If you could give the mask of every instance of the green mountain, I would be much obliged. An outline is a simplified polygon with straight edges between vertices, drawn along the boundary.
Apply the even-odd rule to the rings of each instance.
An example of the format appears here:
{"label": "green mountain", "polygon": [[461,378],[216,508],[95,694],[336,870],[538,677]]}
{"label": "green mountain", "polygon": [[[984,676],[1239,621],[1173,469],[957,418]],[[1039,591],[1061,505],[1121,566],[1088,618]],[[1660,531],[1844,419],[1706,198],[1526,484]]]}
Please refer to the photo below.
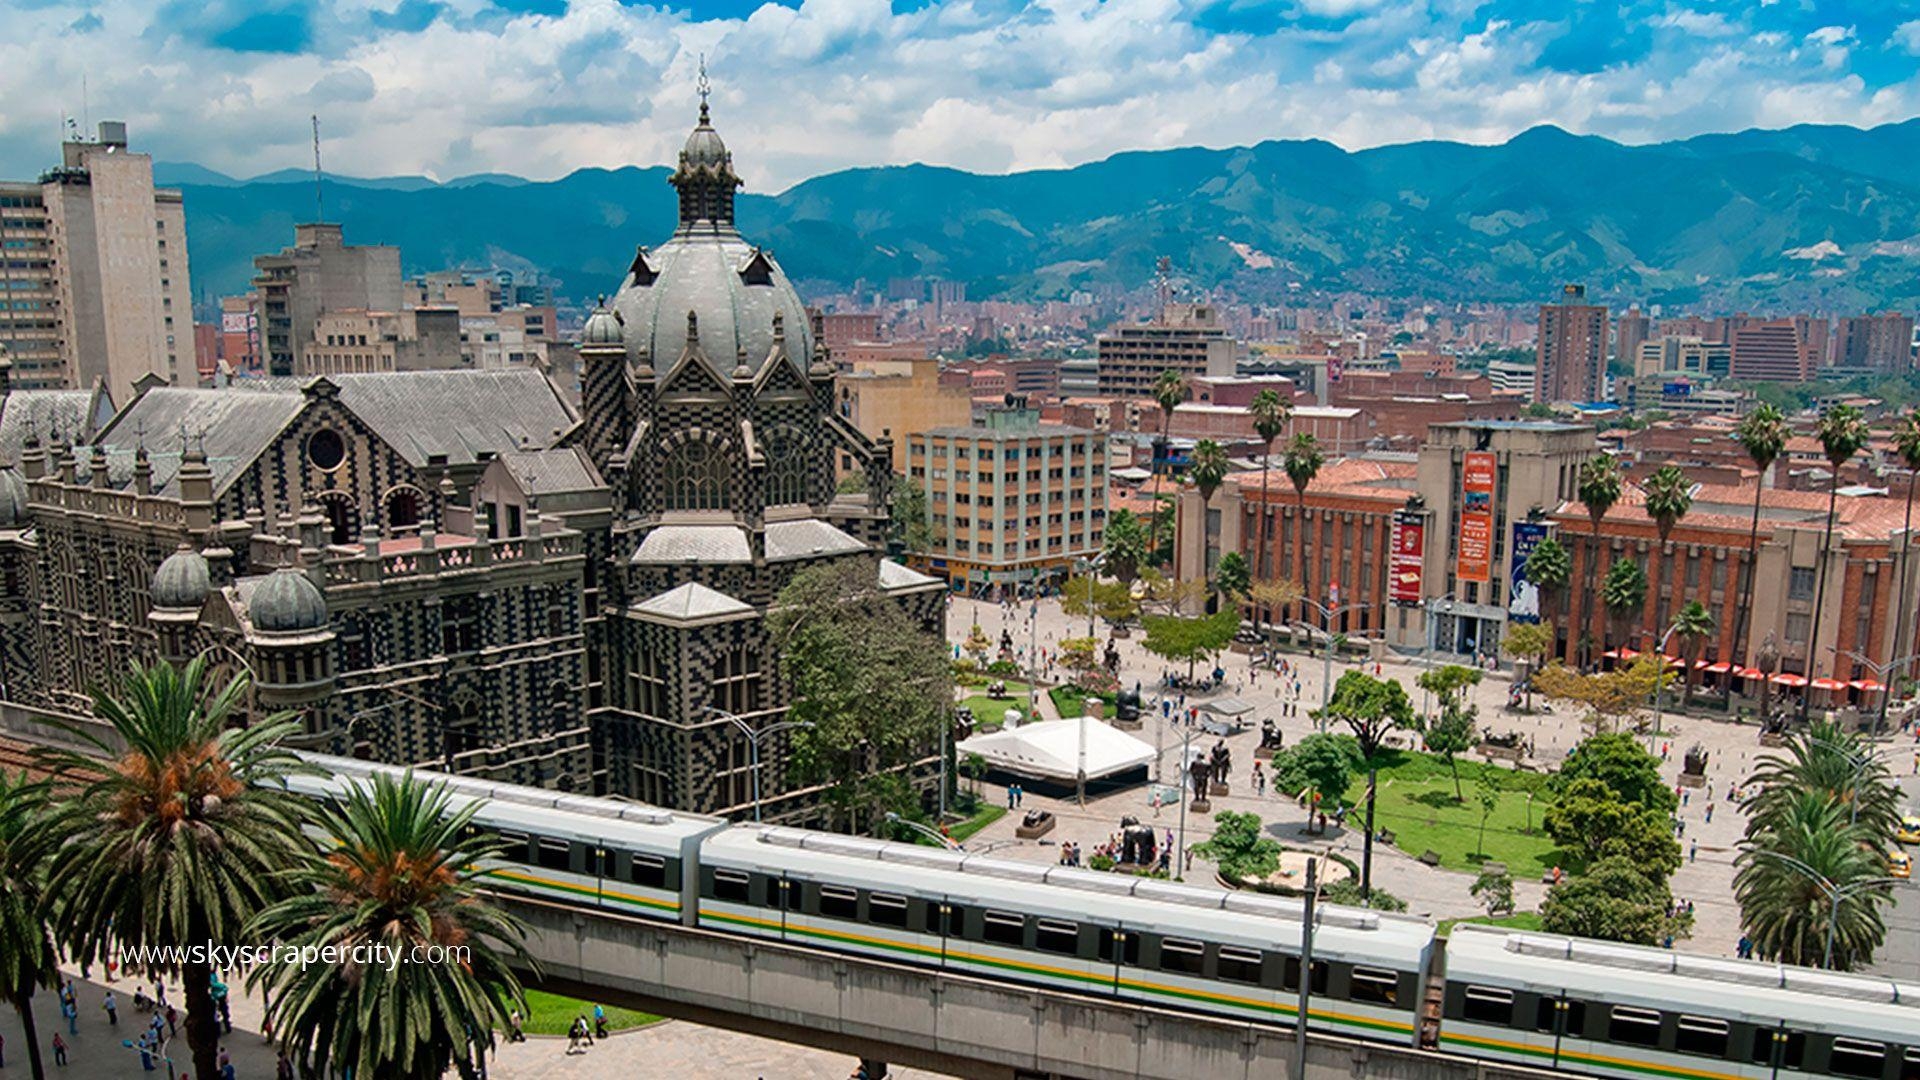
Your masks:
{"label": "green mountain", "polygon": [[[808,180],[774,196],[743,194],[738,210],[743,231],[775,251],[792,277],[824,283],[920,275],[967,281],[972,296],[1056,297],[1078,288],[1147,283],[1156,257],[1167,254],[1194,288],[1224,288],[1249,299],[1276,299],[1303,289],[1352,289],[1446,300],[1531,301],[1574,279],[1602,297],[1729,308],[1855,310],[1920,303],[1920,186],[1902,166],[1920,156],[1920,120],[1868,130],[1810,126],[1719,135],[1640,147],[1538,127],[1495,147],[1430,141],[1349,152],[1322,141],[1267,141],[1251,147],[1131,152],[1073,168],[988,176],[922,165],[845,170]],[[441,184],[423,178],[327,179],[327,217],[346,223],[349,242],[399,244],[407,272],[462,265],[509,267],[551,274],[564,294],[580,300],[616,288],[636,244],[655,244],[670,231],[675,204],[664,167],[581,170],[549,183],[486,174]],[[253,255],[283,247],[314,206],[311,177],[275,174],[242,182],[188,166],[168,166],[161,175],[184,180],[194,281],[204,295],[244,291]]]}

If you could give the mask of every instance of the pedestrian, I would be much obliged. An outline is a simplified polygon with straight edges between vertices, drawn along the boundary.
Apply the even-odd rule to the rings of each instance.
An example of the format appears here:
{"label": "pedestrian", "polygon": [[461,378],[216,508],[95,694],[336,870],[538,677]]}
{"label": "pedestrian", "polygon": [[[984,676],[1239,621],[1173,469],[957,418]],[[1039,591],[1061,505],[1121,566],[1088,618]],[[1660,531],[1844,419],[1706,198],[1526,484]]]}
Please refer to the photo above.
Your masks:
{"label": "pedestrian", "polygon": [[53,1035],[51,1044],[56,1066],[63,1067],[67,1065],[67,1045],[62,1037],[57,1032]]}
{"label": "pedestrian", "polygon": [[515,1009],[510,1011],[508,1037],[510,1042],[516,1043],[525,1041],[521,1014]]}
{"label": "pedestrian", "polygon": [[141,1060],[143,1071],[153,1072],[155,1068],[152,1058],[152,1054],[148,1035],[143,1034],[137,1043],[137,1047]]}
{"label": "pedestrian", "polygon": [[1697,854],[1697,839],[1690,843],[1688,860],[1691,864],[1696,860]]}
{"label": "pedestrian", "polygon": [[568,1044],[566,1054],[573,1054],[580,1051],[584,1025],[581,1019],[577,1018],[570,1025],[568,1031]]}
{"label": "pedestrian", "polygon": [[1682,790],[1682,800],[1681,805],[1684,807],[1690,804],[1690,790]]}
{"label": "pedestrian", "polygon": [[156,999],[157,1007],[162,1008],[169,1008],[166,993],[166,987],[164,981],[156,981]]}
{"label": "pedestrian", "polygon": [[170,1035],[177,1034],[177,1011],[174,1006],[168,1005],[166,1009],[166,1021]]}
{"label": "pedestrian", "polygon": [[1704,819],[1706,823],[1711,823],[1713,816],[1714,808],[1714,804],[1710,802],[1705,809]]}
{"label": "pedestrian", "polygon": [[113,992],[110,990],[105,993],[102,1006],[109,1018],[110,1026],[117,1026],[117,1005]]}
{"label": "pedestrian", "polygon": [[70,1000],[62,1005],[62,1010],[68,1021],[70,1035],[77,1036],[77,1005]]}

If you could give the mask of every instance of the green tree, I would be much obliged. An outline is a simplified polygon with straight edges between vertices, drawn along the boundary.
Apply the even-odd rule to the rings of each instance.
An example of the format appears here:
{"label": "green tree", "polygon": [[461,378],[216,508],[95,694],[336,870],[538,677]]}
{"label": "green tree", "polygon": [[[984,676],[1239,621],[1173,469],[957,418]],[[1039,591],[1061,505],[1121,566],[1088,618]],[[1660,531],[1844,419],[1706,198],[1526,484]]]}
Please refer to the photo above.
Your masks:
{"label": "green tree", "polygon": [[1321,897],[1324,903],[1342,906],[1369,908],[1376,911],[1403,912],[1407,910],[1407,903],[1397,896],[1377,887],[1364,892],[1360,882],[1348,876],[1321,889]]}
{"label": "green tree", "polygon": [[1601,733],[1586,738],[1575,747],[1548,783],[1556,793],[1565,793],[1575,781],[1592,779],[1602,782],[1619,802],[1637,804],[1663,818],[1671,817],[1677,809],[1678,799],[1660,772],[1660,759],[1646,750],[1639,740],[1626,733]]}
{"label": "green tree", "polygon": [[1627,857],[1648,873],[1658,872],[1663,877],[1679,866],[1680,850],[1666,819],[1636,802],[1624,802],[1602,781],[1588,778],[1574,781],[1562,790],[1543,815],[1542,827],[1562,849],[1580,854],[1588,865],[1610,856]]}
{"label": "green tree", "polygon": [[1215,568],[1214,584],[1220,594],[1236,604],[1247,599],[1251,584],[1248,564],[1240,552],[1230,551],[1221,556]]}
{"label": "green tree", "polygon": [[1780,828],[1785,815],[1799,812],[1800,799],[1809,793],[1838,808],[1859,831],[1860,840],[1882,855],[1891,849],[1900,817],[1901,794],[1872,742],[1833,723],[1817,719],[1803,732],[1789,738],[1778,750],[1760,755],[1745,786],[1756,789],[1748,808],[1748,836]]}
{"label": "green tree", "polygon": [[1673,896],[1664,878],[1647,874],[1629,859],[1616,857],[1601,860],[1583,874],[1567,878],[1549,890],[1541,908],[1543,928],[1552,933],[1654,946],[1684,929],[1684,924],[1668,916]]}
{"label": "green tree", "polygon": [[1089,596],[1089,579],[1085,576],[1077,576],[1067,580],[1061,587],[1060,596],[1063,613],[1076,618],[1087,618],[1090,612],[1116,626],[1124,625],[1137,615],[1139,606],[1127,584],[1119,581],[1097,580],[1092,581],[1092,608],[1088,608]]}
{"label": "green tree", "polygon": [[[1920,406],[1898,420],[1893,435],[1894,454],[1908,470],[1902,536],[1911,538],[1916,489],[1920,489]],[[1894,642],[1898,643],[1890,651],[1904,654],[1904,644],[1908,639],[1908,604],[1897,604]],[[1910,548],[1910,541],[1904,541],[1897,597],[1909,596],[1909,569],[1912,561],[1904,549]],[[1887,678],[1892,685],[1887,692],[1892,694],[1901,692],[1907,665],[1901,661]]]}
{"label": "green tree", "polygon": [[1557,661],[1547,664],[1532,677],[1532,685],[1550,699],[1573,702],[1586,706],[1597,733],[1606,733],[1636,717],[1657,687],[1665,684],[1668,677],[1664,661],[1648,651],[1627,666],[1610,671],[1586,674],[1575,671]]}
{"label": "green tree", "polygon": [[1644,607],[1648,589],[1647,575],[1638,562],[1631,558],[1619,558],[1610,567],[1601,591],[1602,601],[1609,616],[1619,627],[1623,643],[1629,639],[1630,630]]}
{"label": "green tree", "polygon": [[1470,886],[1470,894],[1482,903],[1491,917],[1513,912],[1515,905],[1514,884],[1510,875],[1503,871],[1487,871],[1483,870]]}
{"label": "green tree", "polygon": [[890,520],[890,537],[905,553],[924,554],[934,551],[941,544],[943,528],[931,513],[928,497],[924,488],[910,476],[897,476],[893,485]]}
{"label": "green tree", "polygon": [[1322,805],[1331,806],[1342,803],[1354,776],[1363,767],[1358,745],[1352,736],[1316,733],[1305,736],[1293,747],[1275,755],[1271,763],[1275,788],[1294,796],[1306,795],[1311,807],[1313,794],[1319,794]]}
{"label": "green tree", "polygon": [[16,778],[0,772],[0,992],[13,1007],[21,1020],[29,1071],[36,1080],[46,1077],[31,1003],[37,989],[55,987],[58,978],[57,957],[44,915],[46,865],[24,840],[39,829],[44,788],[29,783],[24,773]]}
{"label": "green tree", "polygon": [[1269,544],[1272,509],[1269,500],[1269,480],[1272,467],[1273,443],[1284,433],[1291,419],[1292,405],[1272,389],[1263,389],[1256,394],[1250,406],[1255,434],[1260,438],[1262,445],[1262,471],[1258,544],[1254,570],[1257,576],[1264,577],[1271,573]]}
{"label": "green tree", "polygon": [[[183,667],[135,665],[117,695],[95,694],[94,713],[107,731],[76,726],[69,730],[90,752],[54,751],[46,761],[71,792],[49,804],[40,838],[55,847],[47,853],[53,930],[69,959],[87,966],[100,964],[112,951],[250,940],[242,932],[258,912],[287,894],[285,872],[306,857],[310,847],[301,830],[309,805],[277,781],[304,768],[279,742],[299,730],[291,716],[277,715],[244,727],[227,727],[248,690],[244,675],[215,690],[207,685],[205,656]],[[212,967],[203,959],[189,959],[177,966],[155,965],[184,985],[187,1040],[199,1080],[216,1080],[219,1037],[211,989]]]}
{"label": "green tree", "polygon": [[886,804],[895,790],[882,779],[932,750],[952,702],[951,675],[942,642],[877,587],[871,564],[854,560],[801,570],[780,593],[767,621],[782,675],[793,690],[789,719],[814,725],[792,733],[793,765],[799,775],[832,785],[828,796],[845,830],[878,825],[887,812],[912,808]]}
{"label": "green tree", "polygon": [[[1597,454],[1583,464],[1578,474],[1577,493],[1590,519],[1591,527],[1581,614],[1577,625],[1583,633],[1575,636],[1577,641],[1586,641],[1585,632],[1591,631],[1596,568],[1602,545],[1600,527],[1605,515],[1619,501],[1625,484],[1616,460],[1608,454]],[[1581,666],[1590,665],[1589,646],[1582,646]]]}
{"label": "green tree", "polygon": [[1558,539],[1550,536],[1539,541],[1530,553],[1524,564],[1525,578],[1539,589],[1541,601],[1541,619],[1543,623],[1551,623],[1557,615],[1556,601],[1563,595],[1570,581],[1572,568],[1571,555]]}
{"label": "green tree", "polygon": [[408,957],[436,947],[465,949],[461,962],[390,964],[352,960],[339,965],[287,963],[254,969],[248,983],[271,988],[269,1018],[273,1029],[303,1070],[319,1075],[349,1069],[354,1076],[435,1080],[452,1067],[465,1079],[481,1076],[497,1030],[506,1026],[514,1009],[526,1010],[525,996],[511,965],[531,966],[521,925],[479,891],[488,873],[480,863],[503,850],[499,839],[468,829],[478,803],[454,810],[445,788],[408,773],[399,779],[383,774],[350,786],[337,801],[318,811],[324,850],[290,875],[300,889],[259,914],[252,928],[266,938],[301,947],[336,948],[345,956],[373,956],[378,945]]}
{"label": "green tree", "polygon": [[1189,474],[1202,500],[1203,508],[1209,505],[1212,496],[1224,481],[1231,467],[1226,451],[1219,443],[1211,439],[1201,439],[1196,444],[1189,459]]}
{"label": "green tree", "polygon": [[1690,511],[1692,503],[1691,483],[1678,466],[1666,465],[1656,470],[1649,478],[1645,488],[1645,511],[1656,524],[1658,534],[1663,544],[1667,541],[1674,526]]}
{"label": "green tree", "polygon": [[1251,601],[1260,613],[1260,622],[1266,634],[1269,656],[1274,652],[1273,627],[1276,611],[1298,602],[1304,595],[1301,585],[1297,582],[1286,579],[1260,579],[1251,583],[1248,590]]}
{"label": "green tree", "polygon": [[1222,810],[1214,815],[1215,831],[1208,841],[1192,846],[1192,852],[1215,863],[1222,875],[1230,880],[1261,881],[1278,869],[1282,845],[1262,833],[1262,820],[1258,815]]}
{"label": "green tree", "polygon": [[[1162,371],[1155,381],[1152,394],[1160,408],[1161,428],[1159,444],[1155,457],[1161,459],[1169,439],[1170,425],[1175,409],[1188,398],[1189,386],[1186,376],[1177,370],[1169,368]],[[1160,514],[1156,512],[1149,528],[1149,550],[1155,559],[1159,557],[1159,532],[1161,523]],[[1154,473],[1153,498],[1156,508],[1160,505],[1161,480],[1164,470],[1156,459]]]}
{"label": "green tree", "polygon": [[1489,818],[1497,810],[1501,793],[1501,782],[1497,771],[1490,769],[1483,769],[1476,784],[1478,801],[1480,806],[1480,819],[1479,834],[1476,846],[1477,853],[1484,859],[1486,855],[1484,837]]}
{"label": "green tree", "polygon": [[1138,578],[1141,568],[1146,565],[1150,546],[1137,517],[1131,510],[1121,508],[1113,511],[1107,520],[1104,532],[1104,550],[1107,571],[1121,582],[1129,585]]}
{"label": "green tree", "polygon": [[1425,729],[1425,743],[1429,750],[1443,757],[1449,768],[1456,790],[1456,798],[1464,800],[1455,756],[1475,745],[1477,708],[1468,698],[1466,691],[1481,682],[1483,674],[1479,668],[1451,664],[1421,672],[1417,684],[1435,696],[1440,716]]}
{"label": "green tree", "polygon": [[[1814,613],[1825,613],[1824,598],[1828,575],[1827,568],[1842,468],[1869,443],[1870,432],[1863,413],[1852,405],[1836,404],[1823,413],[1815,430],[1830,469],[1829,499],[1816,577]],[[1822,656],[1820,649],[1822,618],[1816,617],[1812,621],[1808,652],[1808,676],[1813,675]],[[1805,724],[1812,692],[1801,694],[1800,719]]]}
{"label": "green tree", "polygon": [[1390,732],[1396,729],[1411,729],[1415,727],[1415,714],[1404,687],[1395,679],[1376,679],[1360,671],[1347,671],[1337,682],[1327,705],[1311,714],[1316,718],[1345,725],[1353,734],[1364,763],[1373,764]]}
{"label": "green tree", "polygon": [[1526,707],[1531,712],[1532,675],[1551,652],[1554,644],[1554,630],[1551,622],[1525,623],[1509,621],[1502,642],[1502,649],[1508,656],[1525,663],[1528,677],[1525,683]]}
{"label": "green tree", "polygon": [[1146,616],[1142,621],[1147,634],[1142,644],[1148,651],[1170,662],[1187,662],[1189,679],[1193,679],[1195,666],[1199,660],[1212,658],[1228,645],[1239,628],[1238,611],[1225,610],[1208,616],[1196,617],[1164,616]]}
{"label": "green tree", "polygon": [[1735,897],[1741,907],[1742,926],[1760,958],[1804,966],[1826,966],[1829,935],[1832,942],[1831,968],[1848,971],[1868,964],[1887,933],[1882,909],[1892,902],[1891,881],[1886,877],[1884,856],[1858,825],[1850,825],[1845,810],[1812,790],[1793,797],[1790,805],[1770,814],[1763,825],[1749,834],[1736,858]]}
{"label": "green tree", "polygon": [[1674,635],[1679,638],[1683,648],[1683,657],[1686,663],[1682,705],[1683,709],[1690,707],[1692,693],[1697,675],[1696,666],[1700,651],[1705,641],[1715,630],[1716,622],[1708,608],[1698,600],[1686,602],[1676,614],[1671,628]]}
{"label": "green tree", "polygon": [[[1325,457],[1316,438],[1310,433],[1298,432],[1289,440],[1283,454],[1282,467],[1295,490],[1300,517],[1299,530],[1306,530],[1304,494],[1325,463]],[[1315,589],[1308,572],[1309,561],[1306,555],[1306,545],[1296,545],[1300,553],[1303,595],[1311,595]],[[1325,590],[1327,582],[1318,582],[1318,589]]]}
{"label": "green tree", "polygon": [[1741,600],[1736,612],[1736,622],[1733,647],[1736,655],[1729,660],[1748,662],[1745,639],[1748,614],[1752,607],[1762,496],[1767,487],[1766,477],[1774,462],[1782,455],[1791,432],[1785,416],[1775,404],[1762,403],[1740,420],[1734,429],[1734,437],[1740,443],[1759,474],[1756,479],[1744,578],[1741,588]]}

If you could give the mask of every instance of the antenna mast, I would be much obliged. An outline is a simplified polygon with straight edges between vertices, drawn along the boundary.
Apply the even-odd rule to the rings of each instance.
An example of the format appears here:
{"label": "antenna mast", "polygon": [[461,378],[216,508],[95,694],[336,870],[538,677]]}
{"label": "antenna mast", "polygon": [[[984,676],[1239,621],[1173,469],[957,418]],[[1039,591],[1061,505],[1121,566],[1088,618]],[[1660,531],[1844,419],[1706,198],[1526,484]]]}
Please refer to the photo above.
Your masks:
{"label": "antenna mast", "polygon": [[320,131],[317,114],[310,115],[312,125],[316,192],[316,223],[325,221],[324,208],[323,177],[321,161]]}

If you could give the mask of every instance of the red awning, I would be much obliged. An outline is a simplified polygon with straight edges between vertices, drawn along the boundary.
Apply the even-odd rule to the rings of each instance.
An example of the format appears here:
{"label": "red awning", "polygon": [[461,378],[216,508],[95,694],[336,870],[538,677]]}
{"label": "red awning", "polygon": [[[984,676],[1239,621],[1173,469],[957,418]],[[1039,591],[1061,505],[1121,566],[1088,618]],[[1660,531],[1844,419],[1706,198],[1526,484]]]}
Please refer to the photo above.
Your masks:
{"label": "red awning", "polygon": [[1888,688],[1884,684],[1872,679],[1853,680],[1849,685],[1854,689],[1864,692],[1874,692],[1883,691]]}
{"label": "red awning", "polygon": [[1636,658],[1640,655],[1640,651],[1627,647],[1622,647],[1618,652],[1619,658],[1631,660]]}
{"label": "red awning", "polygon": [[1847,683],[1835,679],[1820,677],[1812,680],[1810,685],[1816,689],[1828,691],[1842,690],[1847,688]]}
{"label": "red awning", "polygon": [[1803,675],[1787,672],[1772,675],[1771,680],[1774,684],[1790,687],[1805,687],[1809,682]]}
{"label": "red awning", "polygon": [[1766,675],[1762,670],[1752,667],[1741,668],[1736,674],[1743,679],[1758,679],[1762,678]]}
{"label": "red awning", "polygon": [[1608,659],[1621,659],[1621,651],[1616,649],[1617,650],[1608,650],[1602,654],[1603,658]]}
{"label": "red awning", "polygon": [[1665,655],[1662,658],[1667,666],[1672,667],[1684,667],[1684,662],[1682,658],[1670,655]]}
{"label": "red awning", "polygon": [[1708,673],[1715,674],[1723,674],[1728,673],[1733,670],[1733,665],[1729,662],[1722,661],[1709,664],[1706,665],[1705,669]]}

